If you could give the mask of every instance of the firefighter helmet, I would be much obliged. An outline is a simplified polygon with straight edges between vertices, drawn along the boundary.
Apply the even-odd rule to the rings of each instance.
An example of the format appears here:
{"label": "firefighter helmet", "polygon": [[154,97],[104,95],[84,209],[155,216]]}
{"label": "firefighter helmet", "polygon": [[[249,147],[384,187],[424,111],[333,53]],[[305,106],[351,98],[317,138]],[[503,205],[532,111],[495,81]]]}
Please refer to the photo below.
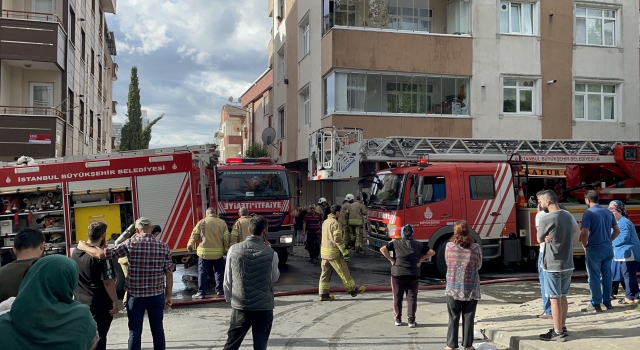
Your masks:
{"label": "firefighter helmet", "polygon": [[326,203],[328,201],[323,197],[318,200],[318,204]]}
{"label": "firefighter helmet", "polygon": [[349,201],[353,201],[354,199],[354,195],[350,194],[348,194],[345,196],[345,200]]}

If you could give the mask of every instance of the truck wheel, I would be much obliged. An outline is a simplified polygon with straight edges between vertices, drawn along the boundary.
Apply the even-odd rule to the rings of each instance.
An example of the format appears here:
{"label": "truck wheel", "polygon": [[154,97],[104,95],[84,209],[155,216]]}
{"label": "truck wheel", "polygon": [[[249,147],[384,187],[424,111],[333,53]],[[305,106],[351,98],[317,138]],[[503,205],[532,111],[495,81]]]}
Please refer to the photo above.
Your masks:
{"label": "truck wheel", "polygon": [[442,277],[446,277],[447,269],[445,258],[445,254],[446,246],[449,240],[445,239],[440,242],[437,246],[435,250],[436,253],[434,261],[437,271],[441,276]]}
{"label": "truck wheel", "polygon": [[279,261],[278,266],[280,268],[286,266],[289,253],[288,255],[288,253],[287,248],[277,248],[276,251],[277,252]]}
{"label": "truck wheel", "polygon": [[112,258],[112,263],[116,277],[116,290],[117,296],[120,300],[124,297],[125,291],[125,277],[121,266],[118,262],[118,258],[114,258],[113,260]]}

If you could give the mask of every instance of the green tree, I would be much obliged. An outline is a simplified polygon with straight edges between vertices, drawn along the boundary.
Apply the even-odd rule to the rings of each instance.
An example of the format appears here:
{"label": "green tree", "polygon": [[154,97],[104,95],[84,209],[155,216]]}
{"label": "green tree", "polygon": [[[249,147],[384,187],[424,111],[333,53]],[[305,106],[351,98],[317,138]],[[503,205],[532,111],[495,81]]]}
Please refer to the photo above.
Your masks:
{"label": "green tree", "polygon": [[244,157],[246,158],[250,158],[269,157],[268,147],[267,146],[260,143],[254,142],[248,148],[245,153]]}
{"label": "green tree", "polygon": [[142,113],[140,99],[140,94],[138,74],[138,70],[136,66],[131,67],[131,75],[129,87],[127,106],[127,119],[121,131],[121,140],[120,151],[148,149],[151,138],[152,128],[159,120],[163,118],[164,114],[153,120],[148,126],[143,129],[142,124]]}

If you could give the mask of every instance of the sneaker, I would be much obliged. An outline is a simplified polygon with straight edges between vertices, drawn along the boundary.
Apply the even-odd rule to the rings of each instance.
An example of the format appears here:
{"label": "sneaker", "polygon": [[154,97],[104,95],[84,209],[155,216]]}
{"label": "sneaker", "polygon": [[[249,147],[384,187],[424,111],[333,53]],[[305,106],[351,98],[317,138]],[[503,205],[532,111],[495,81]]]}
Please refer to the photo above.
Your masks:
{"label": "sneaker", "polygon": [[364,286],[359,286],[361,287],[356,287],[356,289],[351,292],[350,293],[352,297],[356,297],[357,295],[361,294],[365,291],[366,287]]}
{"label": "sneaker", "polygon": [[199,292],[191,297],[193,298],[191,299],[201,299],[205,298],[206,295],[200,292]]}
{"label": "sneaker", "polygon": [[217,296],[220,297],[224,297],[225,295],[223,291],[217,291]]}
{"label": "sneaker", "polygon": [[394,322],[395,326],[400,326],[402,325],[402,321],[400,319],[396,319]]}
{"label": "sneaker", "polygon": [[545,341],[552,341],[565,342],[566,340],[564,334],[565,333],[557,333],[554,329],[550,329],[547,333],[539,335],[539,339]]}
{"label": "sneaker", "polygon": [[603,311],[600,305],[598,305],[594,306],[590,304],[585,308],[581,309],[582,312],[601,312]]}
{"label": "sneaker", "polygon": [[562,330],[562,331],[565,336],[565,337],[569,335],[569,333],[565,325],[564,327],[563,325]]}
{"label": "sneaker", "polygon": [[417,325],[416,322],[409,322],[408,325],[409,328],[416,328]]}
{"label": "sneaker", "polygon": [[330,301],[334,300],[334,296],[329,294],[321,294],[319,300],[322,301]]}
{"label": "sneaker", "polygon": [[614,309],[614,306],[610,304],[611,305],[605,305],[605,306],[607,310],[611,310]]}

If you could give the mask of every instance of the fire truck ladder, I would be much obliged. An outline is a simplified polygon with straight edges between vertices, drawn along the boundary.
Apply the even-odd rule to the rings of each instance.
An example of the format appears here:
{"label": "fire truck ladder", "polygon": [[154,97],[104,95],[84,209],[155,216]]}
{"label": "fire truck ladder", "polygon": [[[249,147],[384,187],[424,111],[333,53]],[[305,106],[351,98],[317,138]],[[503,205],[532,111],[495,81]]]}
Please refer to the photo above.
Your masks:
{"label": "fire truck ladder", "polygon": [[[207,164],[216,163],[220,152],[216,150],[216,145],[208,144],[201,144],[203,145],[185,146],[141,150],[85,155],[78,155],[54,158],[36,159],[31,163],[34,165],[49,164],[65,162],[103,160],[124,157],[147,155],[154,155],[171,154],[179,152],[192,152],[194,159],[203,159]],[[0,167],[21,165],[16,162],[0,162]]]}
{"label": "fire truck ladder", "polygon": [[525,140],[503,139],[476,139],[413,137],[389,137],[363,140],[361,129],[353,128],[338,129],[333,127],[321,129],[310,134],[309,177],[313,180],[335,180],[355,178],[360,174],[354,172],[352,167],[345,172],[345,162],[384,162],[417,161],[422,158],[435,162],[508,162],[513,156],[513,160],[534,163],[581,164],[606,163],[614,163],[613,149],[619,145],[640,145],[640,141],[593,141],[571,140]]}

